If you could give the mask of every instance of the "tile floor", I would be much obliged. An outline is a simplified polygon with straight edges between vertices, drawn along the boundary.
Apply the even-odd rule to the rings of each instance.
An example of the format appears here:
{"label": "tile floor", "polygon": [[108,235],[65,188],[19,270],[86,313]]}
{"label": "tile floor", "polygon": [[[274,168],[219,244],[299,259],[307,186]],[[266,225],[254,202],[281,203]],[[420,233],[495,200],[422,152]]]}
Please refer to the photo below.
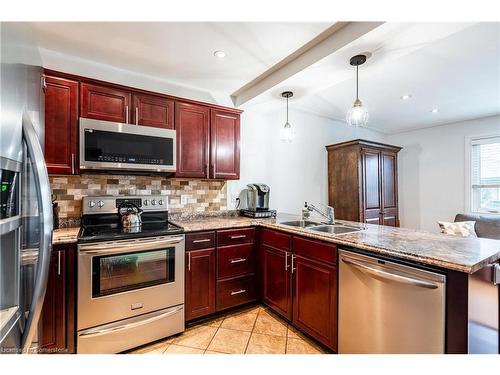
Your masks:
{"label": "tile floor", "polygon": [[202,321],[188,328],[182,334],[160,341],[137,348],[128,352],[130,354],[317,354],[326,353],[324,349],[288,324],[263,306],[253,306],[225,314],[209,320]]}

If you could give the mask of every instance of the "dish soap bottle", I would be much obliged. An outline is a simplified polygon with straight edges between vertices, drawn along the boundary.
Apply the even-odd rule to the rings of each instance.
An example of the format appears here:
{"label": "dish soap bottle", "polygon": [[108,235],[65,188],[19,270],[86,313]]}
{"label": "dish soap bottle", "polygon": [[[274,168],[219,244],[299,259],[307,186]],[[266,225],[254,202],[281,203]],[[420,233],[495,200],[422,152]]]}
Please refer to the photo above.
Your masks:
{"label": "dish soap bottle", "polygon": [[304,207],[302,209],[302,220],[304,221],[308,220],[310,216],[310,212],[307,206],[307,202],[305,202]]}

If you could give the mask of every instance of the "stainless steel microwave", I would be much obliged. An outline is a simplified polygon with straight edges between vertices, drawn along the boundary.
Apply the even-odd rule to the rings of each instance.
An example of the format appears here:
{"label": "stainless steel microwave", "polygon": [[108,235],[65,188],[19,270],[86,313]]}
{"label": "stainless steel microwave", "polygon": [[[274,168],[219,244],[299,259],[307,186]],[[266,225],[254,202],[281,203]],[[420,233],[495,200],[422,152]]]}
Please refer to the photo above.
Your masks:
{"label": "stainless steel microwave", "polygon": [[123,170],[154,172],[176,172],[176,134],[175,130],[141,126],[82,118],[80,118],[80,169]]}

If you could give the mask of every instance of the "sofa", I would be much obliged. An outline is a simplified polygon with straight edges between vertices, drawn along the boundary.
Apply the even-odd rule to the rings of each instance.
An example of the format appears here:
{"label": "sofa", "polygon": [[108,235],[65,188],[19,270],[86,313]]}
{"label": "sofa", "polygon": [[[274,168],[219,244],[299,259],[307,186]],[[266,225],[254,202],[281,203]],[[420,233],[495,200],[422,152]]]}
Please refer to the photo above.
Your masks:
{"label": "sofa", "polygon": [[454,222],[469,221],[475,221],[475,230],[478,237],[500,240],[500,215],[494,216],[479,215],[467,214],[456,214]]}

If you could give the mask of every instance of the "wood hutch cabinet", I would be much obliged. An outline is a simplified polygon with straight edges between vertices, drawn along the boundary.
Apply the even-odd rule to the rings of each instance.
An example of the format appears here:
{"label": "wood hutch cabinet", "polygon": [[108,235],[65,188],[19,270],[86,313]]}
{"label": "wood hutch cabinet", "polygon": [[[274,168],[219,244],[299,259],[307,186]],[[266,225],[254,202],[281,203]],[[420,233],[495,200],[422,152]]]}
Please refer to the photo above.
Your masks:
{"label": "wood hutch cabinet", "polygon": [[337,219],[348,220],[388,226],[399,226],[398,201],[397,155],[401,148],[400,147],[360,139],[327,146],[328,156],[329,205],[335,207],[335,215]]}

